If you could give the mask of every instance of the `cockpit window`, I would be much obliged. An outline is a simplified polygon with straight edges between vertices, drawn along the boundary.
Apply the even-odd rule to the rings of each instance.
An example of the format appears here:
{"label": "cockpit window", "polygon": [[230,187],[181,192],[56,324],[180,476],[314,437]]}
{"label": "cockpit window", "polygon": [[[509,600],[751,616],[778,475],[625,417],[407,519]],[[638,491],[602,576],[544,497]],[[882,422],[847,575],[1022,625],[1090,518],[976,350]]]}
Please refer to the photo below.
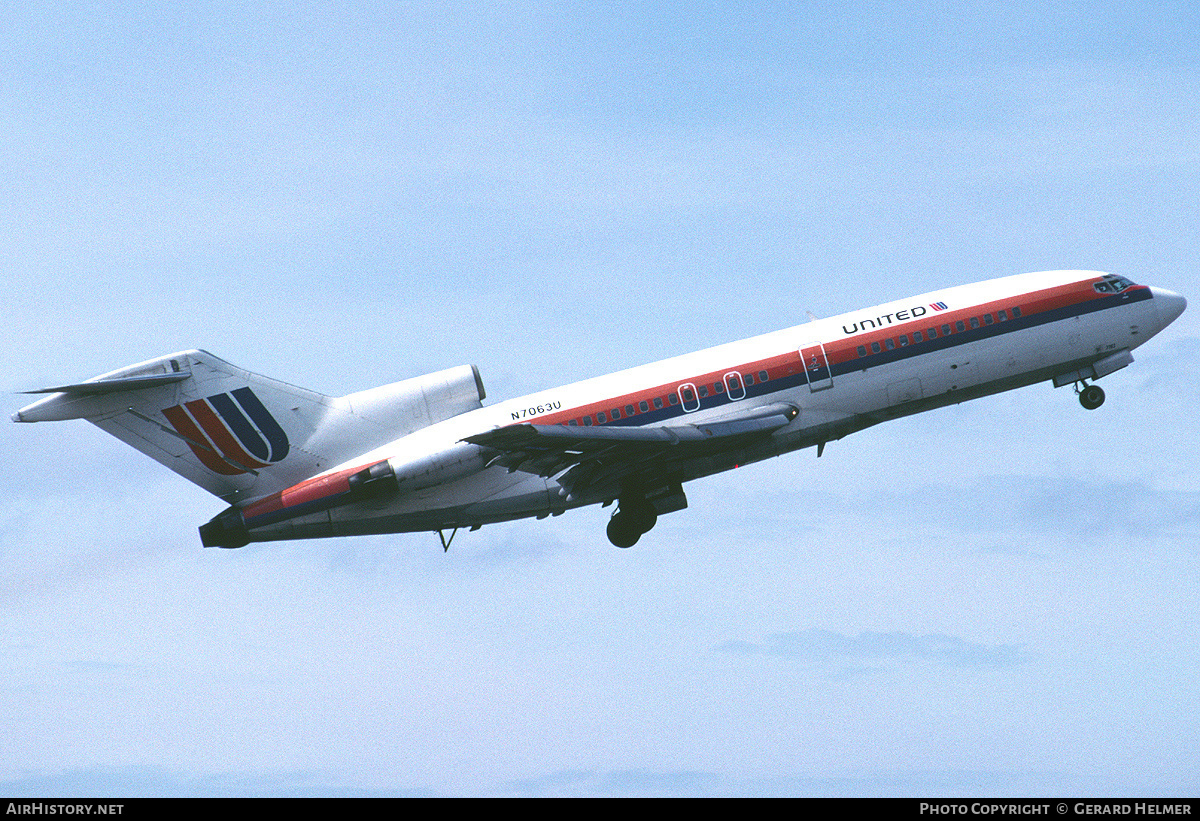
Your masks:
{"label": "cockpit window", "polygon": [[1100,293],[1119,293],[1133,286],[1133,282],[1123,277],[1111,275],[1105,275],[1100,282],[1096,282],[1093,286],[1096,291]]}

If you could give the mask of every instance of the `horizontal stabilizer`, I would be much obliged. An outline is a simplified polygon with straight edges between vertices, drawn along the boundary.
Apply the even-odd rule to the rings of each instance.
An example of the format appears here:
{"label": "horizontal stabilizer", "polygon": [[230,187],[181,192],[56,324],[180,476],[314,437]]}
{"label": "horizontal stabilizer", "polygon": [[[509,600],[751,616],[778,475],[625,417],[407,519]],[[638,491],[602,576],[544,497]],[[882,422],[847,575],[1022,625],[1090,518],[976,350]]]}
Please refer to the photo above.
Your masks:
{"label": "horizontal stabilizer", "polygon": [[19,422],[61,421],[80,418],[94,421],[107,418],[130,407],[153,401],[161,394],[176,395],[179,391],[189,389],[187,384],[193,377],[194,361],[189,358],[189,352],[180,352],[108,372],[82,382],[24,391],[25,394],[50,394],[12,414],[12,421]]}
{"label": "horizontal stabilizer", "polygon": [[168,373],[167,374],[108,379],[20,392],[25,394],[60,393],[83,395],[93,395],[136,390],[160,386],[185,380],[191,376],[191,372]]}

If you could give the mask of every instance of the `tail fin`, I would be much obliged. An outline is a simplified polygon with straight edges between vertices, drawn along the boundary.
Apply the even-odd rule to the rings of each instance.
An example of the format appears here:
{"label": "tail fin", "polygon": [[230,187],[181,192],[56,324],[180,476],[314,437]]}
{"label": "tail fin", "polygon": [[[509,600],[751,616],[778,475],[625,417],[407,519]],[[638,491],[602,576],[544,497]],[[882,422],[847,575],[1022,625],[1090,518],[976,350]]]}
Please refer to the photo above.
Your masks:
{"label": "tail fin", "polygon": [[330,397],[243,370],[201,350],[174,353],[98,376],[85,382],[33,391],[53,394],[14,413],[13,421],[30,422],[84,418],[233,505],[276,492],[372,449],[432,423],[481,406],[484,393],[476,368],[464,366],[343,397]]}

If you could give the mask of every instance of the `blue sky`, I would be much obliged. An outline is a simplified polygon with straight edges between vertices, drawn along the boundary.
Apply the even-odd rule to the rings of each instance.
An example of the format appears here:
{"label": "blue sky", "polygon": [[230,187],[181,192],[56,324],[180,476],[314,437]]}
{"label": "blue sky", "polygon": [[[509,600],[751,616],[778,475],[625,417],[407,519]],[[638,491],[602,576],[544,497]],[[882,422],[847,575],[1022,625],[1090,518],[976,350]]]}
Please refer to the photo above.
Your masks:
{"label": "blue sky", "polygon": [[[0,260],[8,285],[0,384],[14,391],[74,380],[174,350],[201,346],[244,367],[334,395],[472,361],[496,400],[860,307],[959,282],[1062,267],[1109,270],[1196,298],[1195,205],[1200,189],[1200,19],[1186,4],[1085,4],[1039,11],[979,2],[950,12],[898,2],[863,8],[758,4],[392,4],[256,6],[34,3],[4,12],[0,74]],[[428,533],[203,551],[195,531],[222,503],[82,422],[0,427],[0,643],[0,793],[51,795],[1067,795],[1182,795],[1200,790],[1194,615],[1200,579],[1194,316],[1190,311],[1103,384],[1109,401],[1093,414],[1047,384],[892,423],[832,444],[691,484],[689,503],[627,552],[606,543],[602,509],[460,534],[448,555]]]}

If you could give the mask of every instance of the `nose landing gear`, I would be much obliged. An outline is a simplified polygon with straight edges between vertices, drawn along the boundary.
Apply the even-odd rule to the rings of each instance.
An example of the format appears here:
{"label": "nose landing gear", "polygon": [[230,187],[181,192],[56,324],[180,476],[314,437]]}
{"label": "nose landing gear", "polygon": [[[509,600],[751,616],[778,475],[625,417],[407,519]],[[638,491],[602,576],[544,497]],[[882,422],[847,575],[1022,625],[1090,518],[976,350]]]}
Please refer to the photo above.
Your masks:
{"label": "nose landing gear", "polygon": [[1079,398],[1080,403],[1085,409],[1094,410],[1100,407],[1105,402],[1105,393],[1098,385],[1088,385],[1082,381],[1076,384],[1076,392]]}

